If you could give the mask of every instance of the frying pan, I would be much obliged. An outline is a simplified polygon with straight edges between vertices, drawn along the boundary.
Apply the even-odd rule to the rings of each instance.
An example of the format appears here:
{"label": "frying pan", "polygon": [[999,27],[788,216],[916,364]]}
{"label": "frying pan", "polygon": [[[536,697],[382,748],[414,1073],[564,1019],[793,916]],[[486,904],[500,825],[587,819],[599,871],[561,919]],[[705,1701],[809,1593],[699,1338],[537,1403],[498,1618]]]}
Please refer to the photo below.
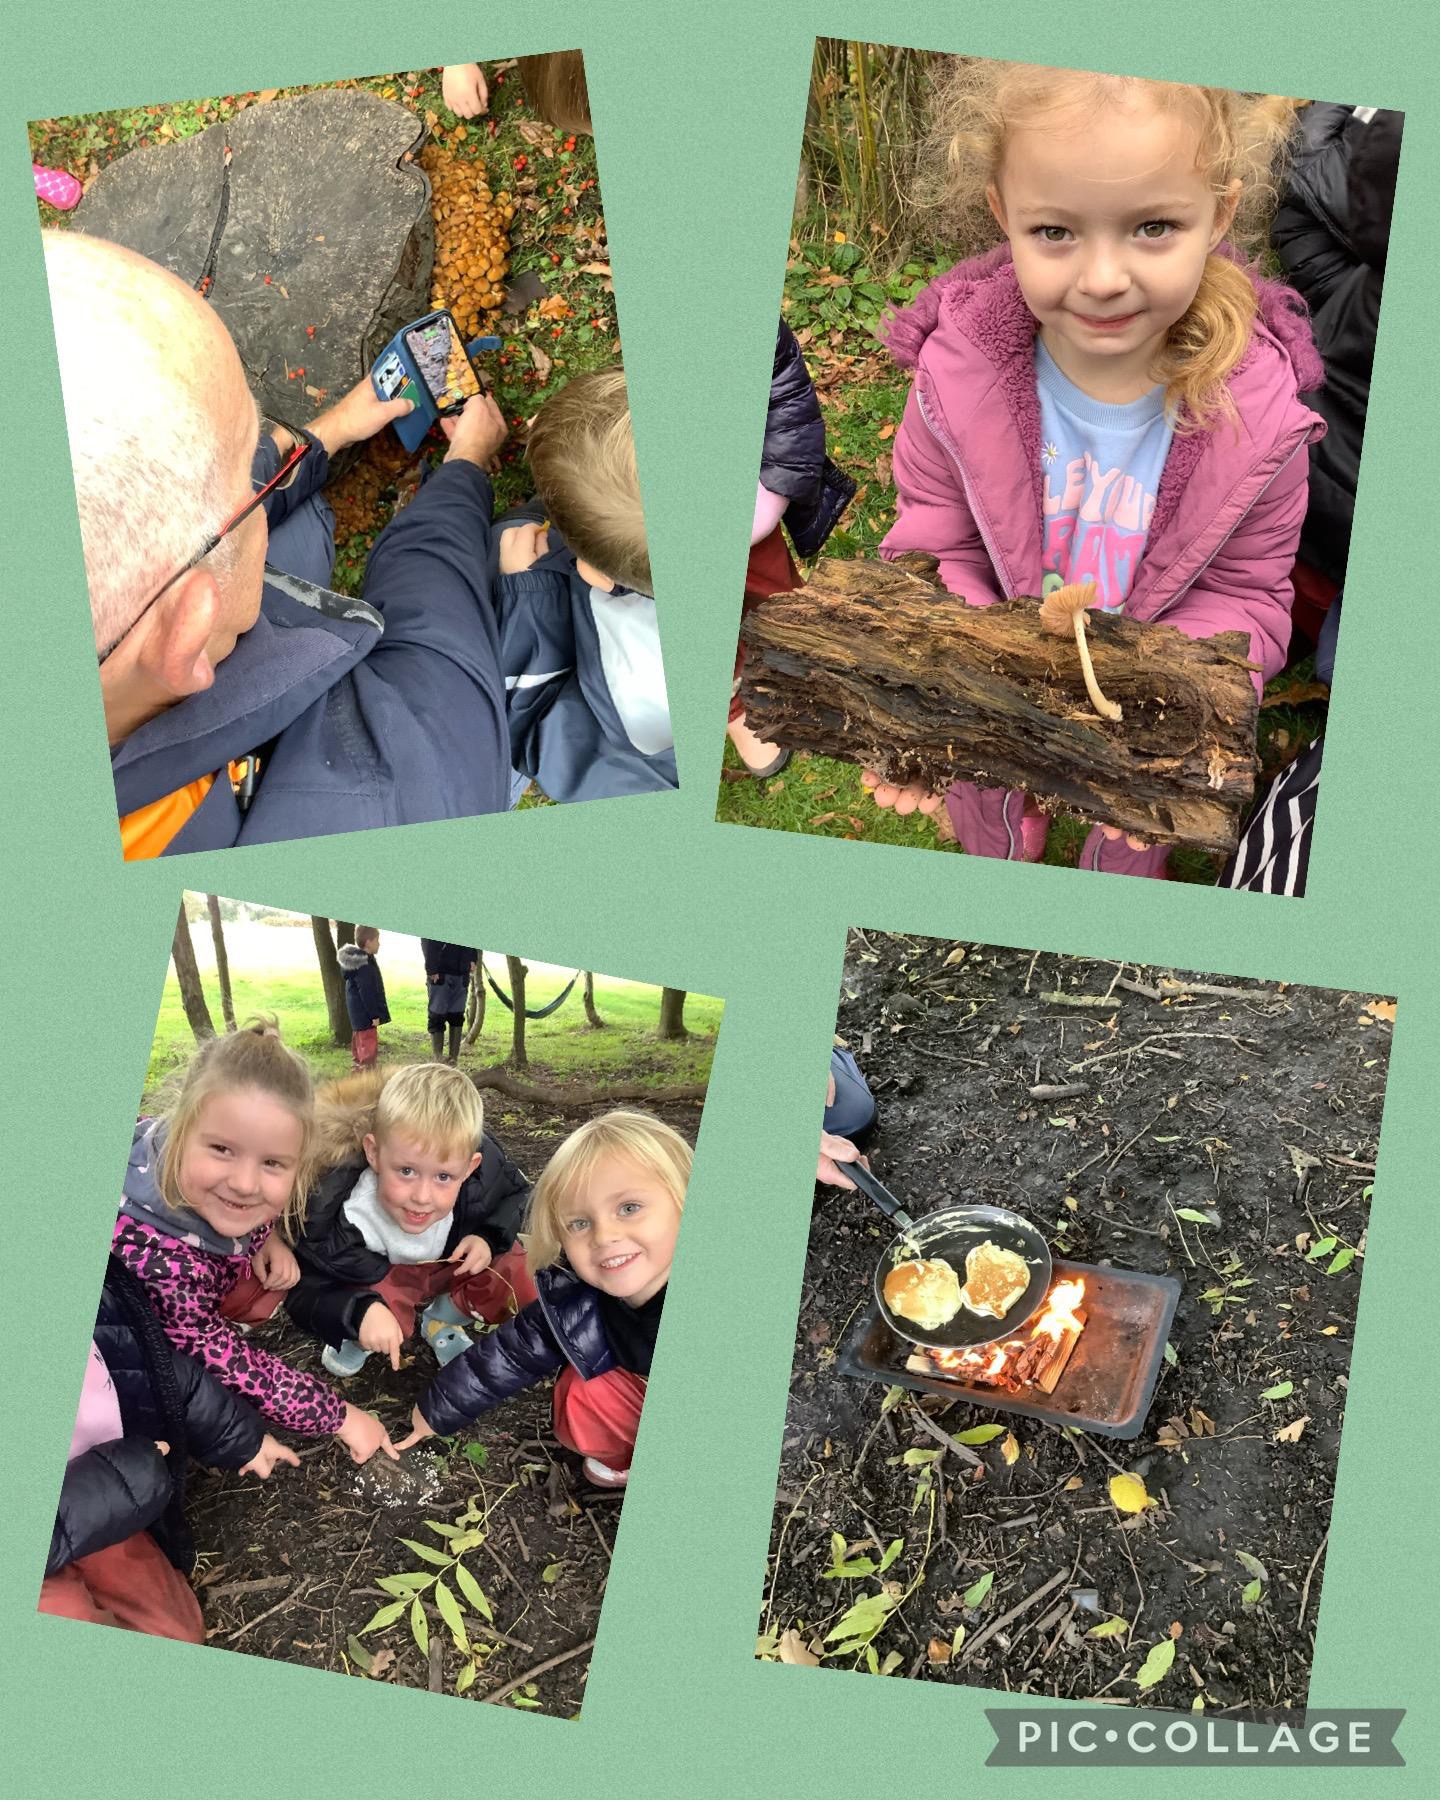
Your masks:
{"label": "frying pan", "polygon": [[[897,1198],[862,1163],[846,1163],[845,1170],[859,1188],[900,1230],[880,1258],[873,1281],[880,1313],[895,1332],[913,1342],[942,1349],[965,1349],[1012,1336],[1035,1314],[1050,1285],[1052,1268],[1049,1245],[1035,1226],[1011,1210],[982,1204],[948,1207],[914,1221]],[[900,1316],[884,1301],[883,1280],[897,1263],[918,1258],[944,1258],[964,1281],[966,1253],[987,1240],[1023,1256],[1030,1270],[1030,1282],[1002,1319],[975,1314],[963,1305],[949,1323],[930,1330]]]}

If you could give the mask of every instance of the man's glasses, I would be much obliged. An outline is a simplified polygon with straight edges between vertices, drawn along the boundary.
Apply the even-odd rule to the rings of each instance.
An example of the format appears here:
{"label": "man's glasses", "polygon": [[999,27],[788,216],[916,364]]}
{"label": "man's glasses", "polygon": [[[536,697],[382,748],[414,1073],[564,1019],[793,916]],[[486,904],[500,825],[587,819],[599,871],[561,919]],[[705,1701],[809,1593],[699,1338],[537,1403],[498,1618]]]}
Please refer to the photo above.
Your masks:
{"label": "man's glasses", "polygon": [[102,665],[157,601],[179,580],[208,556],[273,493],[289,486],[293,481],[301,463],[314,446],[314,440],[306,436],[297,428],[273,418],[269,423],[287,432],[293,441],[294,447],[283,459],[275,474],[253,492],[251,496],[191,558],[171,575],[150,597],[116,640],[98,655],[97,662]]}

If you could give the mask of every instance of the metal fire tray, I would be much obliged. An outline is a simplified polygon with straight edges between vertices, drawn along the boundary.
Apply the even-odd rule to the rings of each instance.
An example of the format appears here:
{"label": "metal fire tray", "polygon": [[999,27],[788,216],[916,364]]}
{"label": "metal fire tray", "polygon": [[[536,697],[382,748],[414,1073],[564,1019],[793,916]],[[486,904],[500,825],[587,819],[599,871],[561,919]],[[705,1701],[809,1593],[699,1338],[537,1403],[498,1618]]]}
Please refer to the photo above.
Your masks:
{"label": "metal fire tray", "polygon": [[1150,1407],[1181,1286],[1175,1277],[1055,1260],[1054,1280],[1084,1279],[1086,1323],[1053,1394],[1019,1395],[972,1381],[917,1372],[905,1366],[913,1346],[890,1329],[874,1303],[843,1341],[836,1360],[841,1372],[854,1378],[882,1382],[996,1411],[1014,1413],[1122,1440],[1138,1437]]}

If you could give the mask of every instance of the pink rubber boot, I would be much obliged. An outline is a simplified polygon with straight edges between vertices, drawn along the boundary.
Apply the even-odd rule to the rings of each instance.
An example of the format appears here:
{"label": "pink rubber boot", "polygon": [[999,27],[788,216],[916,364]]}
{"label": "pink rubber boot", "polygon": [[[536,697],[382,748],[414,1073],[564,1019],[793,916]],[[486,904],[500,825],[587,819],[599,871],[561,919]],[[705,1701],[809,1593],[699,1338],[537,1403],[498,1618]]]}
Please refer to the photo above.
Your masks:
{"label": "pink rubber boot", "polygon": [[74,210],[83,196],[83,188],[78,179],[66,172],[47,168],[38,164],[32,164],[35,189],[38,198],[59,211]]}

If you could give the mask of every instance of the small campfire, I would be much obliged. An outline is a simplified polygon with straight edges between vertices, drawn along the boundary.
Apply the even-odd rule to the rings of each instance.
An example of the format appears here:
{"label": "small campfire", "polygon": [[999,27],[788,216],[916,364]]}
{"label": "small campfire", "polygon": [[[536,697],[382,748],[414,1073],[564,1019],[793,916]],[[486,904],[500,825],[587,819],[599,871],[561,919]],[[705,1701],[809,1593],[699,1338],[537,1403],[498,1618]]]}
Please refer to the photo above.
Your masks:
{"label": "small campfire", "polygon": [[852,1377],[900,1386],[999,1412],[1011,1412],[1118,1438],[1134,1438],[1142,1428],[1162,1366],[1164,1346],[1180,1290],[1174,1277],[1056,1260],[1052,1285],[1039,1312],[1011,1337],[963,1351],[921,1347],[897,1334],[872,1302],[839,1349],[838,1367]]}
{"label": "small campfire", "polygon": [[923,1374],[937,1374],[1014,1394],[1029,1387],[1047,1395],[1053,1394],[1084,1328],[1086,1315],[1081,1306],[1086,1292],[1083,1279],[1064,1279],[1054,1284],[1034,1325],[1025,1333],[1000,1342],[961,1351],[919,1347],[906,1359],[906,1369]]}

